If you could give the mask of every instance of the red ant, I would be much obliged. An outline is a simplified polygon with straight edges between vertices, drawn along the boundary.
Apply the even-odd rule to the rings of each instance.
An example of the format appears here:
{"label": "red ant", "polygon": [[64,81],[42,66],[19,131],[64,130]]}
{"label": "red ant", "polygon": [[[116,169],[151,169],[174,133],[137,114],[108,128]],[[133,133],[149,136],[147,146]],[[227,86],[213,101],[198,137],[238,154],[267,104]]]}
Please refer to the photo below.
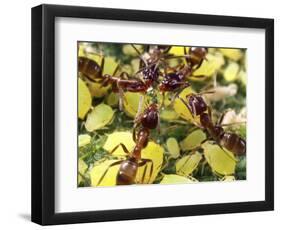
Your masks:
{"label": "red ant", "polygon": [[[191,47],[188,54],[186,53],[186,49],[184,48],[185,55],[184,56],[188,64],[184,66],[185,65],[181,65],[178,71],[169,73],[168,74],[166,68],[165,70],[165,74],[159,86],[159,90],[164,94],[166,92],[172,92],[177,91],[172,100],[173,101],[183,89],[189,87],[190,85],[186,78],[193,77],[199,78],[204,77],[206,77],[201,75],[195,76],[192,75],[193,72],[200,67],[204,59],[206,59],[207,49],[208,48],[198,47]],[[170,68],[174,70],[176,69]]]}
{"label": "red ant", "polygon": [[[138,168],[143,166],[147,164],[147,163],[151,163],[150,171],[148,176],[151,177],[153,172],[153,162],[151,159],[147,159],[141,158],[141,151],[147,146],[149,139],[151,129],[155,129],[159,123],[159,116],[158,112],[157,105],[153,103],[142,113],[138,117],[135,122],[136,126],[142,125],[141,126],[136,135],[134,127],[133,138],[136,144],[132,151],[130,153],[123,143],[118,144],[111,152],[112,154],[120,145],[124,152],[128,154],[127,160],[122,160],[115,162],[108,167],[103,174],[96,185],[99,185],[103,179],[110,168],[120,164],[120,167],[117,174],[116,181],[116,185],[128,185],[136,183],[135,181],[137,173]],[[143,181],[146,174],[147,165],[144,170],[142,181]]]}
{"label": "red ant", "polygon": [[224,113],[216,124],[213,124],[212,117],[211,109],[205,102],[201,95],[190,94],[186,96],[187,102],[180,98],[182,102],[186,105],[193,117],[194,116],[199,116],[201,125],[200,127],[206,130],[212,140],[213,139],[221,148],[224,147],[228,150],[238,155],[242,155],[246,154],[246,141],[236,134],[235,133],[225,132],[221,124],[223,120],[225,113]]}
{"label": "red ant", "polygon": [[201,67],[202,64],[204,60],[208,60],[206,58],[207,52],[208,54],[208,49],[203,47],[190,47],[190,48],[187,54],[186,49],[184,49],[185,56],[186,62],[190,64],[191,68],[195,70]]}

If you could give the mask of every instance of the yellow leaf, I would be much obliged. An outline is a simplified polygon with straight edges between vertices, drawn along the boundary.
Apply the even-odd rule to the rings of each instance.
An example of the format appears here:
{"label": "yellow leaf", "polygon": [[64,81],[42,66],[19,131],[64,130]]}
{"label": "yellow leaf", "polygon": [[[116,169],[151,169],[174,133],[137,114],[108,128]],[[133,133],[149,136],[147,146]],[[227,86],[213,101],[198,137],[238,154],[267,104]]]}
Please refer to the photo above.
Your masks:
{"label": "yellow leaf", "polygon": [[176,158],[180,155],[180,151],[178,143],[176,139],[172,137],[171,137],[167,139],[166,143],[168,151],[171,157],[175,159]]}
{"label": "yellow leaf", "polygon": [[[141,96],[143,96],[142,94],[138,93],[127,92],[124,94],[124,98],[123,101],[125,113],[130,117],[134,118],[138,110],[139,103]],[[143,102],[142,109],[143,111],[144,109],[144,104]]]}
{"label": "yellow leaf", "polygon": [[234,174],[235,170],[236,163],[237,161],[234,156],[231,152],[225,149],[223,150],[217,145],[210,142],[206,142],[201,146],[204,150],[204,155],[208,163],[214,172],[219,174],[222,175],[230,175]]}
{"label": "yellow leaf", "polygon": [[166,174],[161,181],[160,184],[179,184],[192,183],[198,181],[194,178],[188,177],[189,178],[181,176],[174,174]]}
{"label": "yellow leaf", "polygon": [[229,81],[234,81],[236,80],[238,76],[239,66],[236,62],[232,62],[230,63],[229,63],[227,67],[225,69],[223,74],[226,81],[231,82]]}
{"label": "yellow leaf", "polygon": [[228,58],[233,60],[236,61],[240,60],[242,58],[243,54],[243,53],[240,49],[230,48],[220,48],[219,50],[222,54]]}
{"label": "yellow leaf", "polygon": [[[127,147],[128,151],[132,151],[133,147],[135,146],[135,142],[134,142],[132,137],[132,133],[127,131],[122,131],[120,132],[113,132],[113,133],[108,135],[107,139],[103,147],[103,148],[109,152],[111,152],[118,144],[122,143]],[[114,156],[125,156],[127,155],[123,150],[121,146],[120,146],[111,154]]]}
{"label": "yellow leaf", "polygon": [[176,162],[176,173],[179,175],[184,176],[188,176],[196,169],[202,158],[202,154],[198,153],[200,152],[196,152],[191,154],[190,154],[182,158]]}
{"label": "yellow leaf", "polygon": [[188,135],[185,139],[180,142],[180,146],[183,151],[185,151],[195,149],[195,148],[200,146],[203,140],[204,141],[206,139],[206,135],[205,132],[200,129],[197,129]]}
{"label": "yellow leaf", "polygon": [[91,139],[91,136],[87,134],[80,134],[78,137],[78,146],[81,147],[82,147],[90,143]]}
{"label": "yellow leaf", "polygon": [[114,112],[111,107],[107,105],[102,103],[93,108],[93,110],[88,114],[87,119],[85,125],[86,130],[90,132],[102,128],[112,121],[114,114]]}
{"label": "yellow leaf", "polygon": [[78,116],[80,119],[84,119],[85,116],[89,110],[91,106],[92,100],[91,95],[88,88],[85,83],[85,82],[78,78]]}

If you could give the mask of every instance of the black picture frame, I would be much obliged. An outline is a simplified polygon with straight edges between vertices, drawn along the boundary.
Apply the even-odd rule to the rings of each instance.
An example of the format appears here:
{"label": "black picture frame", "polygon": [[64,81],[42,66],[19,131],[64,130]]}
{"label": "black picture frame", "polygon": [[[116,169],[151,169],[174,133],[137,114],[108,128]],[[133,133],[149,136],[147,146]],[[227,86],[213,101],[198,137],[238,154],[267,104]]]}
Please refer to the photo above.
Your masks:
{"label": "black picture frame", "polygon": [[[32,210],[32,221],[42,225],[63,224],[121,220],[186,216],[213,214],[245,212],[274,210],[274,204],[274,83],[274,20],[270,19],[192,14],[118,9],[85,7],[54,5],[42,5],[32,8]],[[265,201],[211,204],[148,208],[95,211],[64,213],[55,213],[55,62],[55,43],[55,17],[64,17],[98,19],[118,20],[146,22],[202,25],[265,29],[265,73],[266,78],[265,90],[266,94],[265,103],[266,142],[265,153]]]}

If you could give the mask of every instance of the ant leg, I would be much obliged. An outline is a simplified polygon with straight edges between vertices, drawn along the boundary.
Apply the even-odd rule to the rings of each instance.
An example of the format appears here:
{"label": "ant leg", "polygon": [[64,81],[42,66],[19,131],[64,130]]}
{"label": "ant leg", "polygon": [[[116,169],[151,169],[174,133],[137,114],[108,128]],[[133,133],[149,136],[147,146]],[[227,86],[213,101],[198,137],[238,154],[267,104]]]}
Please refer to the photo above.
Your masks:
{"label": "ant leg", "polygon": [[127,80],[130,78],[128,73],[126,72],[121,72],[120,77],[120,79]]}
{"label": "ant leg", "polygon": [[114,147],[111,151],[110,154],[112,154],[117,150],[119,146],[121,146],[123,150],[126,154],[130,155],[130,153],[127,148],[123,143],[120,143]]}
{"label": "ant leg", "polygon": [[178,98],[180,93],[186,88],[187,88],[191,85],[187,82],[180,82],[177,84],[181,85],[176,91],[176,93],[172,96],[171,101],[169,105],[170,106],[172,106],[176,98]]}
{"label": "ant leg", "polygon": [[124,92],[121,86],[120,85],[120,81],[122,80],[118,79],[117,81],[117,85],[119,96],[119,108],[121,112],[123,109],[123,99],[127,104],[127,101],[125,97],[124,96]]}
{"label": "ant leg", "polygon": [[120,64],[118,63],[113,73],[113,76],[116,76],[118,70],[120,66]]}
{"label": "ant leg", "polygon": [[140,126],[140,123],[137,123],[133,129],[133,141],[136,142],[137,142],[137,138],[136,131],[137,127]]}
{"label": "ant leg", "polygon": [[212,120],[212,111],[209,105],[207,108],[208,112],[208,117],[209,115],[211,122]]}
{"label": "ant leg", "polygon": [[142,115],[141,111],[142,113],[143,102],[144,104],[143,100],[144,102],[144,97],[143,93],[140,97],[139,101],[138,108],[137,112],[135,116],[134,122],[140,121],[140,115]]}
{"label": "ant leg", "polygon": [[229,110],[227,110],[223,112],[220,117],[216,124],[217,125],[221,125],[226,114]]}
{"label": "ant leg", "polygon": [[162,95],[162,99],[161,103],[159,107],[159,111],[160,110],[164,107],[165,96],[165,92],[163,90]]}
{"label": "ant leg", "polygon": [[111,167],[115,166],[121,163],[123,160],[122,160],[115,162],[109,165],[108,167],[103,173],[98,182],[96,186],[99,186],[102,181],[107,173]]}
{"label": "ant leg", "polygon": [[184,100],[183,98],[179,97],[178,97],[187,108],[194,119],[194,116],[189,104],[185,101]]}
{"label": "ant leg", "polygon": [[145,164],[144,168],[145,166],[144,170],[141,181],[142,184],[144,184],[144,181],[147,169],[147,164]]}
{"label": "ant leg", "polygon": [[142,55],[138,49],[136,48],[134,44],[131,44],[131,45],[133,48],[137,53],[142,62],[146,65],[144,66],[147,66],[147,62],[146,61],[142,56]]}
{"label": "ant leg", "polygon": [[[147,159],[143,158],[143,160],[142,158],[140,163],[139,161],[138,167],[141,167],[147,164],[147,163],[151,163],[150,171],[149,174],[149,178],[148,182],[149,182],[152,176],[153,171],[154,169],[153,165],[153,161],[151,159]],[[147,172],[143,173],[145,174]],[[142,176],[144,177],[146,175]]]}
{"label": "ant leg", "polygon": [[104,68],[105,60],[103,55],[99,55],[101,56],[101,67],[100,65],[101,69],[101,76]]}
{"label": "ant leg", "polygon": [[160,136],[160,124],[161,126],[160,121],[161,123],[160,118],[160,114],[158,110],[158,115],[157,128],[158,133]]}

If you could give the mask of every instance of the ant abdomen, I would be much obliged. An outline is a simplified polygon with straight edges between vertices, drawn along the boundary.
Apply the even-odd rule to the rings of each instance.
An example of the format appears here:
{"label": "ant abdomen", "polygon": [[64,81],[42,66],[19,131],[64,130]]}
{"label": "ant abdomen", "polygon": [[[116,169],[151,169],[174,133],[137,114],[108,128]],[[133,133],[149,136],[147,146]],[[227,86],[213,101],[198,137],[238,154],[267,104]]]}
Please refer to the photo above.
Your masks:
{"label": "ant abdomen", "polygon": [[137,173],[138,165],[137,161],[133,158],[129,158],[129,159],[122,162],[120,166],[120,168],[117,175],[116,182],[117,185],[127,185],[134,184],[135,182],[136,175]]}
{"label": "ant abdomen", "polygon": [[236,154],[237,155],[244,155],[246,152],[246,141],[237,135],[238,134],[232,133],[224,133],[221,138],[220,144],[223,146],[228,150]]}
{"label": "ant abdomen", "polygon": [[89,79],[93,81],[97,80],[98,78],[100,79],[102,78],[101,73],[101,67],[94,61],[85,57],[79,57],[78,64],[78,70],[83,74]]}

